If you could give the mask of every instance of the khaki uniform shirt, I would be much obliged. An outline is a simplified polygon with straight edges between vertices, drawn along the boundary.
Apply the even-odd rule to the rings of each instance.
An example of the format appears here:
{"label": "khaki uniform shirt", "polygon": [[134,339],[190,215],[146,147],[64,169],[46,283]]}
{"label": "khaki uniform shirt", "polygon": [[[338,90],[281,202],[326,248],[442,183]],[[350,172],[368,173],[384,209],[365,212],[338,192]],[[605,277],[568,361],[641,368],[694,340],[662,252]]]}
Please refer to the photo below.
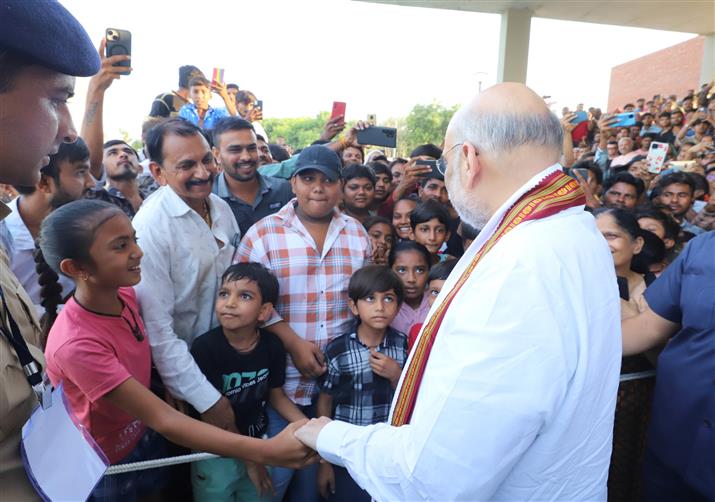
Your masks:
{"label": "khaki uniform shirt", "polygon": [[[2,492],[0,499],[10,501],[38,500],[39,498],[28,481],[20,456],[19,445],[21,430],[37,403],[34,393],[28,382],[14,350],[4,334],[0,334],[0,488]],[[42,350],[44,343],[39,323],[31,300],[9,267],[8,256],[0,249],[0,282],[8,307],[9,313],[15,320],[34,358],[44,366],[45,362]],[[0,301],[0,322],[11,334],[10,327],[5,321],[6,314]],[[6,205],[0,202],[0,221],[6,217],[10,211]]]}

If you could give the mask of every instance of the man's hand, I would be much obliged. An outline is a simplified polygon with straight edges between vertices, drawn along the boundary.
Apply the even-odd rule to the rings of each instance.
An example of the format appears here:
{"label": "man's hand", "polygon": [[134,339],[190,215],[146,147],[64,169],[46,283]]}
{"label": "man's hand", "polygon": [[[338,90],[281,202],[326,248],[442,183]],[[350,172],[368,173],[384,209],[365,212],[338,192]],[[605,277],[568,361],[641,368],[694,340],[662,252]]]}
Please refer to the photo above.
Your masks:
{"label": "man's hand", "polygon": [[117,55],[107,58],[105,55],[106,39],[102,38],[98,49],[101,64],[99,72],[90,79],[88,93],[93,91],[98,92],[105,92],[114,80],[121,78],[122,74],[126,74],[127,71],[131,71],[131,68],[127,69],[126,67],[112,66],[123,61],[128,61],[132,58],[128,55]]}
{"label": "man's hand", "polygon": [[201,414],[201,420],[211,424],[219,428],[233,432],[238,433],[235,423],[235,415],[232,406],[226,397],[221,396],[219,400],[210,408]]}
{"label": "man's hand", "polygon": [[259,121],[263,119],[263,112],[260,108],[254,107],[248,112],[248,121],[251,122],[255,122]]}
{"label": "man's hand", "polygon": [[570,122],[577,117],[576,113],[569,113],[569,114],[561,118],[560,121],[564,133],[571,133],[575,128],[578,124]]}
{"label": "man's hand", "polygon": [[389,380],[394,388],[398,384],[402,369],[396,361],[390,357],[374,349],[370,349],[370,360],[369,360],[372,371],[376,374]]}
{"label": "man's hand", "polygon": [[275,496],[275,491],[269,473],[264,465],[252,462],[245,462],[247,474],[249,478],[254,485],[260,497],[267,496],[265,495]]}
{"label": "man's hand", "polygon": [[323,417],[311,419],[311,420],[303,425],[295,431],[295,437],[308,447],[314,450],[317,450],[317,439],[322,429],[333,420],[330,419],[323,416]]}
{"label": "man's hand", "polygon": [[326,371],[327,367],[323,353],[315,343],[301,339],[297,339],[286,349],[289,353],[295,366],[303,376],[310,378],[316,378],[320,376]]}
{"label": "man's hand", "polygon": [[330,141],[341,132],[344,130],[345,126],[344,115],[339,115],[328,120],[325,125],[319,139],[323,141]]}
{"label": "man's hand", "polygon": [[188,416],[188,412],[186,404],[183,400],[178,399],[174,398],[168,390],[166,390],[164,396],[164,400],[167,404],[181,413]]}
{"label": "man's hand", "polygon": [[431,172],[431,167],[423,165],[415,165],[416,160],[411,158],[406,167],[403,175],[394,191],[393,199],[397,201],[403,196],[413,190],[417,185],[420,182]]}
{"label": "man's hand", "polygon": [[603,205],[593,192],[587,180],[584,179],[578,171],[572,171],[577,180],[584,191],[586,199],[586,206],[592,209],[597,209]]}
{"label": "man's hand", "polygon": [[605,133],[607,136],[611,129],[612,124],[616,123],[618,118],[608,115],[603,115],[599,120],[597,124],[598,125],[598,129],[603,138],[603,136]]}
{"label": "man's hand", "polygon": [[287,426],[276,436],[265,441],[263,449],[264,457],[263,463],[274,466],[286,467],[294,469],[299,469],[311,464],[318,462],[319,458],[317,454],[298,439],[296,432],[309,422],[305,420],[291,423]]}
{"label": "man's hand", "polygon": [[357,140],[357,135],[358,131],[366,129],[370,127],[369,123],[362,121],[358,121],[354,127],[350,128],[343,141],[343,145],[360,145]]}
{"label": "man's hand", "polygon": [[326,499],[335,494],[335,477],[334,470],[331,464],[326,462],[321,462],[318,472],[318,485],[321,496]]}

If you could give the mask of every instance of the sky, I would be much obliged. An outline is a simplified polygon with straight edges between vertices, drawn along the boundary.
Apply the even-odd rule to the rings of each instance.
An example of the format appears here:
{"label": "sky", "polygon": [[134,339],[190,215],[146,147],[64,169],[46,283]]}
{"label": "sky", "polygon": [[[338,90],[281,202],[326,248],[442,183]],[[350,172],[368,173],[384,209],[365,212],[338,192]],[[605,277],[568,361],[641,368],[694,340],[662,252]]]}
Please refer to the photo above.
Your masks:
{"label": "sky", "polygon": [[[199,67],[210,79],[213,67],[225,68],[225,79],[253,92],[264,102],[264,117],[314,116],[321,111],[330,111],[333,101],[346,101],[348,121],[364,118],[374,112],[378,120],[406,116],[415,104],[437,102],[447,106],[464,103],[477,93],[480,80],[483,88],[495,83],[498,63],[500,15],[376,4],[346,0],[262,0],[258,1],[186,0],[59,0],[78,18],[98,45],[107,27],[132,31],[132,74],[114,82],[105,96],[105,138],[119,136],[121,129],[137,139],[155,95],[177,89],[178,67],[186,63]],[[582,104],[606,108],[611,67],[695,37],[691,34],[532,18],[527,84],[539,94],[551,96],[552,109]],[[88,78],[78,78],[71,108],[78,128],[82,118]],[[217,96],[211,105],[223,106]]]}

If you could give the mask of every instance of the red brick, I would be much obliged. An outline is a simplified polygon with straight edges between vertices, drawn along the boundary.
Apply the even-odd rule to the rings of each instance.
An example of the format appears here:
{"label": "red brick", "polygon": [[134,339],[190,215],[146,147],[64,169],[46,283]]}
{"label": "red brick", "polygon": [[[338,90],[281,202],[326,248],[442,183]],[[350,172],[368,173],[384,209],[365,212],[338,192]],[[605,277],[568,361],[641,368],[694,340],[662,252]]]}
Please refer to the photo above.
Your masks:
{"label": "red brick", "polygon": [[647,55],[612,68],[611,74],[608,103],[608,110],[612,111],[628,103],[634,103],[637,98],[643,97],[648,101],[656,94],[667,96],[674,93],[680,98],[690,89],[699,90],[701,83],[700,76],[704,45],[704,37],[699,36],[690,40]]}

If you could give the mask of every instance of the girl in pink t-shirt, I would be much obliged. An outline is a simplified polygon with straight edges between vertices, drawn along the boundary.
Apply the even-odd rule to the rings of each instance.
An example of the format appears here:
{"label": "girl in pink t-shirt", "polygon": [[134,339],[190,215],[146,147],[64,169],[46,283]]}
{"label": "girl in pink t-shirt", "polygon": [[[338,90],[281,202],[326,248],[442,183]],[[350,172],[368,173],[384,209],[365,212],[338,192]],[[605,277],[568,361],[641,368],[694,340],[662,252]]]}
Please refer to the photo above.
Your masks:
{"label": "girl in pink t-shirt", "polygon": [[[113,464],[144,459],[152,453],[146,426],[173,441],[192,449],[250,461],[296,468],[314,460],[314,456],[294,438],[293,432],[299,423],[289,426],[279,435],[267,441],[234,434],[188,417],[168,405],[149,390],[151,355],[133,288],[141,279],[140,263],[143,253],[139,247],[130,220],[117,206],[94,200],[80,200],[63,206],[49,215],[43,222],[40,237],[40,248],[47,264],[55,271],[73,279],[77,285],[74,294],[57,317],[49,333],[46,349],[47,371],[54,386],[62,382],[72,412],[92,436]],[[126,486],[136,487],[137,479],[120,480],[133,474],[104,477],[92,496],[131,501],[136,495],[136,491],[126,492]]]}

